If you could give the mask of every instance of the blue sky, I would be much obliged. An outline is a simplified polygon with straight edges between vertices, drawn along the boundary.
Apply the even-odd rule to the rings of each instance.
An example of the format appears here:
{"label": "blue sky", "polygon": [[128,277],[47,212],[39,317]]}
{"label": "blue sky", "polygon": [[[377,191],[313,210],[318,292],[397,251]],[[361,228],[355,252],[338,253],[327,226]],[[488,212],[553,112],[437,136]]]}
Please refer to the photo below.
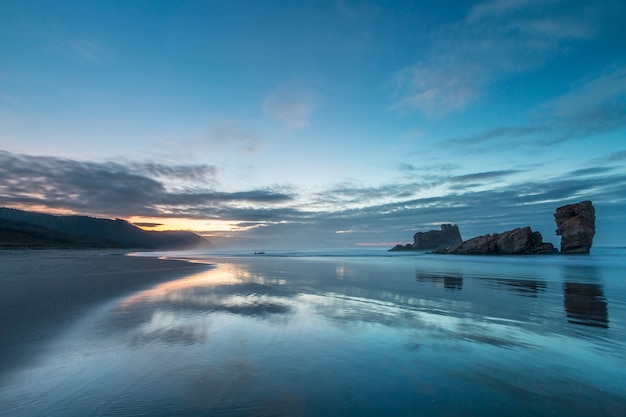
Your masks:
{"label": "blue sky", "polygon": [[626,6],[620,1],[538,1],[534,0],[401,2],[299,1],[167,2],[4,1],[0,5],[0,205],[42,211],[125,218],[137,223],[197,230],[222,246],[270,247],[350,246],[355,244],[409,242],[414,232],[438,227],[441,222],[457,223],[464,238],[529,225],[555,244],[553,213],[557,206],[588,199],[595,203],[597,219],[596,245],[623,245],[620,232],[626,229],[626,32]]}

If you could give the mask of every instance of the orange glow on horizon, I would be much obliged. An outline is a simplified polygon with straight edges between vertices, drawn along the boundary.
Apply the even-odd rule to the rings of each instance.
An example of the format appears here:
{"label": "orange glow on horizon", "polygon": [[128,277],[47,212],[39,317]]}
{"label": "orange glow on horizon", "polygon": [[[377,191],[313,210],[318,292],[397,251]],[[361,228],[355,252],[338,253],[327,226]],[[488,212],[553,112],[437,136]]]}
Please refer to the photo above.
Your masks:
{"label": "orange glow on horizon", "polygon": [[156,285],[154,287],[141,291],[122,300],[119,304],[119,309],[125,309],[138,302],[143,301],[156,301],[165,299],[178,291],[180,291],[196,287],[202,287],[224,285],[233,285],[242,282],[242,278],[226,268],[220,267],[209,270],[186,277]]}
{"label": "orange glow on horizon", "polygon": [[72,210],[59,208],[53,208],[43,205],[37,205],[29,204],[27,205],[15,204],[10,206],[10,208],[26,211],[54,215],[81,215]]}
{"label": "orange glow on horizon", "polygon": [[[211,220],[201,219],[179,218],[174,217],[170,218],[132,216],[125,219],[130,223],[144,230],[151,231],[162,231],[183,230],[195,232],[201,234],[209,234],[212,232],[226,232],[244,230],[248,228],[238,226],[239,221],[235,220]],[[149,226],[146,224],[153,224]]]}

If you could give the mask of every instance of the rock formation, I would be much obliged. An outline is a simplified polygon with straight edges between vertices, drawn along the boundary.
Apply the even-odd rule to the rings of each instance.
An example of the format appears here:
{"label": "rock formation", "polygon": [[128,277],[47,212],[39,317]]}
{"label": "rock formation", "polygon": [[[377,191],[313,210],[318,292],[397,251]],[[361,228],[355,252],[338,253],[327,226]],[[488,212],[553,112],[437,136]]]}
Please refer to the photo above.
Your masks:
{"label": "rock formation", "polygon": [[462,242],[458,226],[449,224],[441,224],[441,231],[433,230],[426,232],[419,232],[414,235],[414,244],[399,245],[395,246],[391,251],[413,250],[431,250],[439,248],[443,248],[444,249],[456,244]]}
{"label": "rock formation", "polygon": [[557,227],[556,234],[561,236],[561,243],[560,245],[562,254],[589,254],[595,232],[595,209],[590,201],[584,201],[579,203],[567,205],[557,208],[554,215]]}
{"label": "rock formation", "polygon": [[476,237],[452,246],[447,250],[437,250],[436,253],[460,254],[493,255],[544,254],[552,254],[557,252],[551,243],[543,243],[541,234],[537,231],[533,232],[530,227],[522,227],[501,233],[497,233]]}
{"label": "rock formation", "polygon": [[[466,241],[462,241],[457,225],[441,224],[441,231],[432,230],[428,232],[419,232],[414,234],[414,244],[398,245],[390,251],[425,250],[433,250],[432,253],[443,254],[511,255],[524,254],[553,254],[558,252],[551,243],[544,243],[542,236],[538,231],[533,232],[530,227],[522,227],[501,233],[497,233],[475,237]],[[557,208],[554,215],[557,227],[556,234],[561,236],[561,254],[589,254],[595,232],[595,209],[590,201],[583,201],[579,203],[567,205]]]}

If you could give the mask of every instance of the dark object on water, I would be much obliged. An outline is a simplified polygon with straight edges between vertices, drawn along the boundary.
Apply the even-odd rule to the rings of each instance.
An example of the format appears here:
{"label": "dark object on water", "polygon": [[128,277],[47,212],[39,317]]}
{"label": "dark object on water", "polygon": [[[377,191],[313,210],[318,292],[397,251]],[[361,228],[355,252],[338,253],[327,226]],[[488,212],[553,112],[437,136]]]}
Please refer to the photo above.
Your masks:
{"label": "dark object on water", "polygon": [[255,255],[265,255],[265,252],[261,251],[259,252],[254,252]]}
{"label": "dark object on water", "polygon": [[530,254],[553,254],[557,252],[551,243],[543,243],[542,236],[538,231],[533,232],[530,227],[522,227],[501,233],[497,233],[476,237],[450,247],[446,252],[436,251],[436,253],[461,254],[467,254],[490,255],[496,254],[507,255]]}
{"label": "dark object on water", "polygon": [[462,242],[458,226],[449,224],[441,224],[441,231],[433,230],[426,232],[419,232],[414,235],[414,244],[398,245],[391,249],[391,251],[420,250],[431,250],[439,248],[447,248],[458,243]]}
{"label": "dark object on water", "polygon": [[584,201],[579,203],[567,205],[557,208],[554,216],[557,227],[556,234],[561,236],[561,254],[589,254],[595,232],[595,209],[590,201]]}
{"label": "dark object on water", "polygon": [[[433,249],[432,253],[441,254],[513,255],[522,254],[554,254],[559,252],[551,243],[544,243],[542,236],[538,231],[533,232],[530,227],[520,227],[506,232],[483,235],[462,242],[457,225],[443,224],[440,231],[431,231],[424,233],[415,233],[414,244],[398,245],[389,251],[401,251],[427,249]],[[579,203],[562,206],[556,209],[554,216],[557,226],[556,234],[561,236],[561,254],[588,254],[595,234],[595,209],[590,201],[583,201]]]}

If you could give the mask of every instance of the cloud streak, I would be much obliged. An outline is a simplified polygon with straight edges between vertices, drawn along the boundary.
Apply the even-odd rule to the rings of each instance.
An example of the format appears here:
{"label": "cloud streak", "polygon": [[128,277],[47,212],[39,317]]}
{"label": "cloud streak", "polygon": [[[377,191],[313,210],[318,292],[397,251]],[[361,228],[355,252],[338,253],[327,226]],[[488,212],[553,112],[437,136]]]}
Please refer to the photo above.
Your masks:
{"label": "cloud streak", "polygon": [[296,129],[307,128],[310,124],[310,119],[313,113],[319,105],[319,97],[317,93],[299,86],[291,85],[287,85],[279,88],[270,94],[263,103],[263,110],[270,116],[279,122],[290,128]]}
{"label": "cloud streak", "polygon": [[431,117],[441,117],[464,109],[479,99],[487,88],[509,77],[541,67],[552,58],[562,53],[574,42],[591,38],[595,33],[588,21],[593,14],[588,7],[554,7],[556,2],[541,2],[532,0],[483,2],[473,7],[464,20],[445,25],[425,40],[429,46],[423,57],[413,65],[402,69],[396,74],[391,83],[395,91],[394,108],[399,110],[416,109]]}
{"label": "cloud streak", "polygon": [[[197,191],[170,191],[164,179],[177,180],[181,178],[203,182],[207,176],[214,174],[214,167],[205,165],[182,165],[168,166],[154,163],[132,164],[125,165],[111,162],[85,162],[59,158],[15,154],[0,150],[0,204],[10,206],[26,206],[31,205],[67,209],[81,213],[114,216],[160,216],[176,213],[188,213],[192,207],[202,207],[204,216],[209,217],[216,216],[223,204],[257,205],[263,207],[292,200],[292,196],[283,192],[264,189],[233,192],[222,192],[207,188]],[[159,180],[148,176],[155,173]]]}
{"label": "cloud streak", "polygon": [[[310,195],[299,194],[287,187],[256,189],[225,193],[206,187],[199,191],[169,191],[162,178],[152,178],[136,167],[157,167],[160,176],[171,172],[174,179],[182,172],[199,172],[200,179],[208,168],[179,165],[169,170],[164,166],[150,163],[125,165],[108,162],[85,162],[51,157],[31,156],[0,151],[0,205],[26,208],[34,206],[70,210],[80,214],[115,217],[141,216],[156,218],[176,217],[232,221],[235,227],[227,235],[248,246],[281,247],[288,245],[302,247],[409,240],[416,230],[428,230],[441,221],[459,223],[464,237],[502,231],[515,227],[529,225],[541,231],[548,238],[554,235],[552,214],[559,205],[591,198],[603,218],[623,219],[623,211],[626,204],[626,176],[622,164],[626,157],[623,151],[614,152],[588,162],[584,167],[549,178],[537,179],[531,171],[509,170],[488,171],[454,175],[441,171],[416,178],[413,182],[375,186],[360,186],[348,183],[338,184],[322,192]],[[436,187],[436,195],[425,193]]]}
{"label": "cloud streak", "polygon": [[556,98],[541,104],[533,116],[534,120],[523,126],[501,126],[473,135],[448,140],[442,143],[446,146],[475,147],[484,147],[488,145],[491,149],[499,144],[508,148],[518,146],[547,146],[604,133],[617,131],[626,128],[626,67],[620,67],[573,87],[570,91]]}

